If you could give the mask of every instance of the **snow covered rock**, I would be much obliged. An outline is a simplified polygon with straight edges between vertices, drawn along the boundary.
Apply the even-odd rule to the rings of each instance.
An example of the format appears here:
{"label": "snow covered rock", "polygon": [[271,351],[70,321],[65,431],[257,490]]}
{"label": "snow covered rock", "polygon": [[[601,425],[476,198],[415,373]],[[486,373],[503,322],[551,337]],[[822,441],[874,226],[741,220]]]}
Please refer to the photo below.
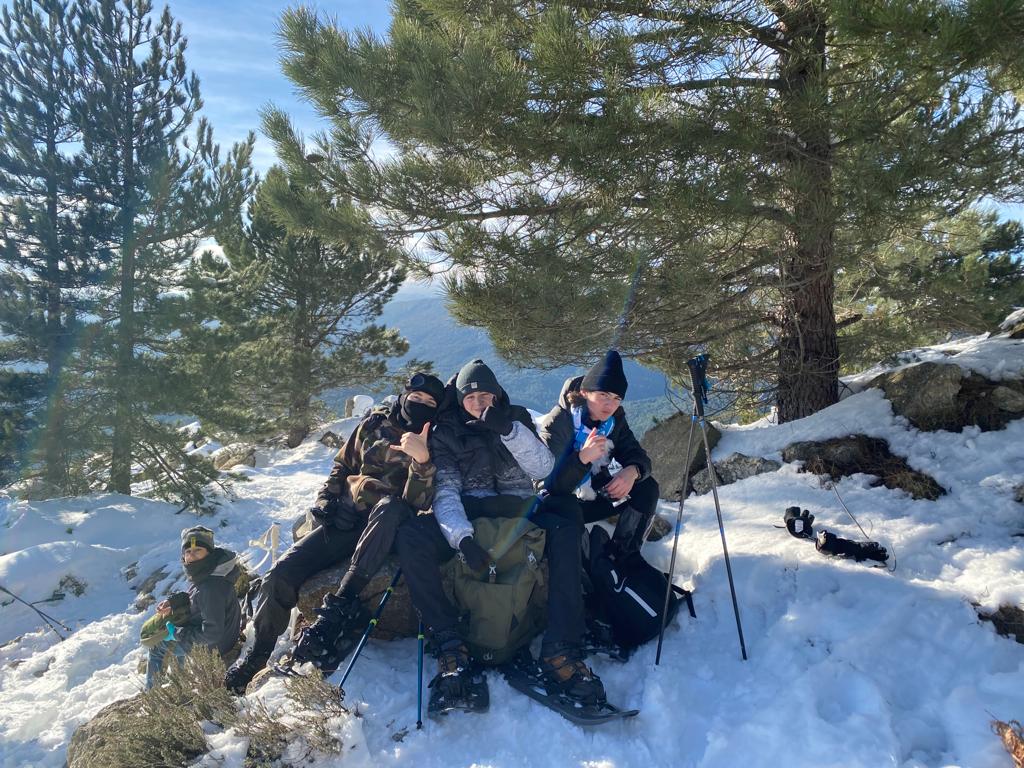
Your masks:
{"label": "snow covered rock", "polygon": [[[652,474],[658,481],[661,491],[661,498],[678,500],[686,467],[689,463],[691,478],[706,465],[703,439],[698,428],[694,428],[693,443],[690,457],[685,456],[691,421],[690,414],[678,413],[648,430],[640,442],[651,458],[653,467]],[[713,451],[722,435],[711,423],[707,424],[708,442]]]}
{"label": "snow covered rock", "polygon": [[786,463],[804,461],[804,470],[819,474],[829,475],[834,480],[859,473],[876,475],[882,484],[891,489],[902,489],[916,499],[936,500],[947,492],[932,477],[911,468],[903,457],[892,454],[887,440],[861,435],[852,435],[821,441],[806,441],[794,443],[785,448],[782,453],[783,459]]}
{"label": "snow covered rock", "polygon": [[345,403],[345,418],[351,417],[360,418],[366,415],[374,405],[374,401],[372,397],[365,395],[356,395],[347,399]]}
{"label": "snow covered rock", "polygon": [[976,372],[965,371],[958,365],[927,361],[882,374],[871,381],[868,386],[882,389],[892,404],[894,412],[906,418],[915,427],[924,431],[944,430],[958,432],[966,426],[978,426],[984,431],[1001,429],[1014,419],[1024,417],[1024,382],[1011,379],[992,381]]}
{"label": "snow covered rock", "polygon": [[223,447],[214,452],[211,456],[215,468],[219,470],[226,470],[239,465],[244,465],[252,467],[256,467],[256,449],[253,445],[237,442]]}
{"label": "snow covered rock", "polygon": [[343,441],[339,436],[332,431],[328,430],[323,433],[323,435],[319,438],[318,442],[330,448],[335,449],[339,448]]}
{"label": "snow covered rock", "polygon": [[[713,463],[717,485],[721,486],[730,484],[763,473],[776,471],[782,467],[780,462],[759,457],[753,457],[738,453],[733,453],[728,456]],[[709,493],[712,489],[709,469],[705,468],[693,476],[692,484],[694,493],[699,494]]]}

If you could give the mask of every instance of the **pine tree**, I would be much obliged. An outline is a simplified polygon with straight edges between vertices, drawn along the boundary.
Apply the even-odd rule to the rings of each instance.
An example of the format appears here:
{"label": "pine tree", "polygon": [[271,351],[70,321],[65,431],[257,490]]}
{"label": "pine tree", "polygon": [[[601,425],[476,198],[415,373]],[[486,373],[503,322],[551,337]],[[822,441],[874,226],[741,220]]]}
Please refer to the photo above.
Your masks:
{"label": "pine tree", "polygon": [[[88,5],[84,39],[75,62],[87,78],[86,100],[80,115],[89,203],[96,212],[94,226],[114,256],[114,275],[107,290],[101,292],[82,365],[94,394],[85,405],[91,427],[111,436],[95,478],[105,475],[109,490],[131,494],[133,481],[149,484],[142,487],[195,506],[203,502],[202,486],[214,475],[212,466],[182,453],[182,440],[163,415],[188,414],[187,385],[180,376],[181,326],[188,321],[183,280],[202,240],[235,215],[251,188],[249,161],[253,140],[235,146],[223,162],[206,119],[197,119],[201,104],[198,79],[185,65],[186,39],[167,8],[154,20],[149,0],[99,0]],[[187,135],[195,122],[195,136]]]}
{"label": "pine tree", "polygon": [[[281,113],[266,122],[290,173],[321,174],[333,190],[381,210],[381,222],[395,238],[419,235],[428,251],[456,267],[447,284],[459,318],[487,328],[500,351],[523,364],[583,362],[610,343],[682,380],[685,359],[701,344],[710,348],[718,375],[773,394],[781,421],[799,418],[837,401],[840,363],[839,332],[857,317],[837,317],[836,276],[878,256],[899,228],[957,215],[983,195],[1020,195],[1022,181],[1020,107],[1013,95],[1024,13],[1018,1],[972,0],[963,3],[699,2],[580,0],[564,3],[454,3],[449,0],[400,0],[387,39],[336,29],[302,8],[284,14],[285,71],[331,125],[308,158]],[[396,147],[393,157],[372,152],[378,138]]]}
{"label": "pine tree", "polygon": [[999,222],[996,213],[983,214],[972,210],[954,218],[926,221],[893,237],[867,269],[849,269],[839,276],[837,287],[843,303],[838,308],[845,315],[860,318],[842,331],[845,372],[851,373],[908,347],[938,342],[943,334],[979,333],[994,330],[1014,307],[1024,306],[1024,227],[1017,221]]}
{"label": "pine tree", "polygon": [[223,381],[230,377],[232,394],[213,419],[239,430],[261,433],[284,428],[290,448],[301,443],[319,414],[316,397],[326,389],[373,384],[387,374],[386,358],[404,354],[409,346],[394,331],[372,323],[406,278],[398,250],[389,247],[375,230],[371,216],[341,199],[327,197],[318,185],[304,185],[288,179],[280,169],[273,168],[261,184],[249,212],[250,221],[237,229],[234,237],[223,237],[224,260],[208,254],[193,275],[196,299],[203,304],[197,316],[213,311],[219,322],[216,328],[205,328],[195,347],[209,350],[230,349],[229,355],[201,354],[202,366]]}
{"label": "pine tree", "polygon": [[[82,138],[75,116],[82,98],[82,82],[70,59],[78,41],[78,5],[62,0],[16,0],[0,14],[0,237],[0,335],[0,364],[13,366],[2,374],[5,380],[5,429],[0,441],[7,458],[8,481],[41,463],[43,488],[50,493],[74,491],[69,469],[77,440],[64,404],[69,388],[67,365],[82,313],[90,310],[89,288],[103,279],[104,255],[89,238],[87,213],[82,208],[80,144]],[[33,433],[39,454],[25,457],[29,432]]]}

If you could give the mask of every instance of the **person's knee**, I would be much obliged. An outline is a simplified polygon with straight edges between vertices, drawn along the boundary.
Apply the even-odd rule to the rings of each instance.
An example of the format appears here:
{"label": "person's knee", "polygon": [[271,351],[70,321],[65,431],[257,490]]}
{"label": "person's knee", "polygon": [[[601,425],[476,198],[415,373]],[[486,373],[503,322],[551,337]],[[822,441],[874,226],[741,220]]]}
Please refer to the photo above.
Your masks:
{"label": "person's knee", "polygon": [[648,477],[643,482],[647,491],[651,498],[655,501],[660,498],[660,487],[656,480],[652,477]]}
{"label": "person's knee", "polygon": [[400,557],[405,558],[422,550],[424,544],[428,539],[426,523],[426,516],[421,515],[410,517],[399,524],[395,536],[395,545]]}
{"label": "person's knee", "polygon": [[630,495],[644,503],[655,504],[660,496],[660,488],[656,480],[652,477],[648,477],[636,484],[635,485]]}
{"label": "person's knee", "polygon": [[407,520],[411,519],[414,515],[414,511],[410,505],[401,499],[388,497],[377,504],[372,511],[369,519],[379,525],[396,530]]}
{"label": "person's knee", "polygon": [[549,529],[569,528],[582,529],[584,525],[584,517],[582,507],[575,498],[567,496],[551,496],[545,501],[540,510],[543,521],[542,527]]}
{"label": "person's knee", "polygon": [[279,567],[285,562],[281,561],[271,569],[261,581],[260,590],[261,596],[265,599],[269,598],[279,603],[292,604],[297,600],[298,589],[303,581],[293,569],[285,567]]}

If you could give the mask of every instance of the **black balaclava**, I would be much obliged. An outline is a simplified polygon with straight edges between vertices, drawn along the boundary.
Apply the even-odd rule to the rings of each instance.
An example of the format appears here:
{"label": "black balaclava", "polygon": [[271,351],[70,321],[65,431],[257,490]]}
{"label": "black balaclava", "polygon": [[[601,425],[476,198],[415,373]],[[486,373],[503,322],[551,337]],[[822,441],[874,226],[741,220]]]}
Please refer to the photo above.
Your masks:
{"label": "black balaclava", "polygon": [[[429,374],[417,372],[411,377],[399,399],[400,412],[406,427],[411,431],[420,432],[426,423],[433,420],[444,395],[444,385],[439,379]],[[414,402],[408,399],[408,394],[415,391],[419,391],[431,396],[437,405],[433,406],[423,403]]]}

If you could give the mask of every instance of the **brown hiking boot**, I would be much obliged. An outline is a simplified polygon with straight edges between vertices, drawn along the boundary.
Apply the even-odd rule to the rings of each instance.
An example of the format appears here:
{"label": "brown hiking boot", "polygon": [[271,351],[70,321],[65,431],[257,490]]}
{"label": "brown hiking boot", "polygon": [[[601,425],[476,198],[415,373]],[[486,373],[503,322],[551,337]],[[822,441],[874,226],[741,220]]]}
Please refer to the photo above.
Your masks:
{"label": "brown hiking boot", "polygon": [[606,699],[603,683],[584,662],[577,649],[569,649],[554,655],[541,657],[540,666],[548,692],[567,698],[583,706],[594,706],[604,703]]}

